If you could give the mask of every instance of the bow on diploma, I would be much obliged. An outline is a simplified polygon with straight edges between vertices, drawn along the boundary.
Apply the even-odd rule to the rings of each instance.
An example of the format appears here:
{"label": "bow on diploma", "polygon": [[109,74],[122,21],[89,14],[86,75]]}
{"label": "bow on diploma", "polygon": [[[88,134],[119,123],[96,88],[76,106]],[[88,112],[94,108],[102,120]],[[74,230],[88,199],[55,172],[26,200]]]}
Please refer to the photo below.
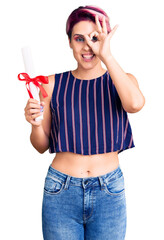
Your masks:
{"label": "bow on diploma", "polygon": [[[35,86],[39,87],[43,97],[44,97],[44,98],[48,96],[47,92],[45,90],[40,83],[47,84],[48,84],[49,80],[48,82],[48,77],[46,76],[41,76],[43,75],[37,76],[34,78],[30,78],[30,76],[26,73],[21,73],[19,74],[18,75],[18,79],[21,81],[26,81],[26,87],[29,94],[30,98],[34,98],[33,97],[30,91],[29,84],[31,81]],[[22,78],[21,79],[21,74],[24,77]]]}

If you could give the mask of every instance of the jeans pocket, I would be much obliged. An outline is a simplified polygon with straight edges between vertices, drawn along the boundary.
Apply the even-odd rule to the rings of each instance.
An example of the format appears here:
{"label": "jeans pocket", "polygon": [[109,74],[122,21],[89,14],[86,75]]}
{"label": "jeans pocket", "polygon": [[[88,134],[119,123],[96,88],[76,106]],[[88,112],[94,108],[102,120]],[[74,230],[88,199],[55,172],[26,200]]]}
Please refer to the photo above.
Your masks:
{"label": "jeans pocket", "polygon": [[58,194],[62,191],[64,186],[64,182],[63,182],[60,180],[48,174],[45,179],[44,190],[45,193],[47,194],[54,195]]}
{"label": "jeans pocket", "polygon": [[125,190],[124,181],[124,177],[122,173],[120,173],[122,174],[115,178],[112,178],[112,180],[105,183],[105,190],[107,194],[114,196],[118,196],[123,194]]}

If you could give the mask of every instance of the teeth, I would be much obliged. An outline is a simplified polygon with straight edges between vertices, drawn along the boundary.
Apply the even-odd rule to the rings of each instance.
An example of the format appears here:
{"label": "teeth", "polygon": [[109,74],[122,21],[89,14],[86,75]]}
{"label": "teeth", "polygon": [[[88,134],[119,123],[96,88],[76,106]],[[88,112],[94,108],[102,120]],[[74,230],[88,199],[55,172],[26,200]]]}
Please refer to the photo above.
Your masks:
{"label": "teeth", "polygon": [[82,54],[83,58],[90,59],[94,56],[92,55],[83,55]]}

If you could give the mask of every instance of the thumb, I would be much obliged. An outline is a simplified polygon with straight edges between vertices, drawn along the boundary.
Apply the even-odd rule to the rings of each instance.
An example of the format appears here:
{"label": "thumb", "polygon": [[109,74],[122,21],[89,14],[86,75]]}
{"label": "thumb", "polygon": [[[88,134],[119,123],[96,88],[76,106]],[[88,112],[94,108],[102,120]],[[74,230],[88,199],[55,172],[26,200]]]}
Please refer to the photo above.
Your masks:
{"label": "thumb", "polygon": [[110,35],[108,35],[110,39],[112,36],[113,36],[119,25],[117,24],[116,24],[109,34]]}

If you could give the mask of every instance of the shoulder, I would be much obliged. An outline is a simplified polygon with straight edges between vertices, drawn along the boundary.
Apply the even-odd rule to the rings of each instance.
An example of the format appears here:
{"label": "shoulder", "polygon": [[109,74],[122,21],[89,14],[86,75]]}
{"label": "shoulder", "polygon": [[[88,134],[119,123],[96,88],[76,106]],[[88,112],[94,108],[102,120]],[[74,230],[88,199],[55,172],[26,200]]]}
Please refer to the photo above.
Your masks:
{"label": "shoulder", "polygon": [[[48,78],[48,84],[41,84],[47,93],[48,95],[48,97],[44,99],[48,100],[49,99],[50,100],[52,96],[52,93],[54,88],[55,80],[55,74],[53,75],[49,75]],[[40,91],[39,96],[40,94],[40,99],[42,99],[42,96]]]}
{"label": "shoulder", "polygon": [[[48,76],[48,84],[41,84],[47,93],[48,95],[49,96],[45,99],[49,100],[51,99],[54,88],[55,83],[55,79],[61,78],[60,77],[61,75],[65,77],[69,72],[70,71],[66,71],[64,72],[58,73],[51,75]],[[42,98],[41,94],[40,93],[40,98]]]}
{"label": "shoulder", "polygon": [[49,91],[53,91],[54,86],[55,82],[55,74],[54,75],[50,75],[48,76],[48,80],[49,84],[48,82],[47,87]]}

